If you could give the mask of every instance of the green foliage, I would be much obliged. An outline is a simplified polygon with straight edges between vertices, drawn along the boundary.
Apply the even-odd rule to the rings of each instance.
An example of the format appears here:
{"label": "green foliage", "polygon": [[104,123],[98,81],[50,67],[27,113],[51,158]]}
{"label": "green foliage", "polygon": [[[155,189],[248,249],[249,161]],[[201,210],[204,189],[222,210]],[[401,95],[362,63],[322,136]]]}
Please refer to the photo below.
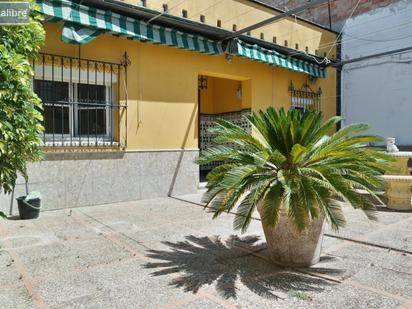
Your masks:
{"label": "green foliage", "polygon": [[273,226],[277,224],[281,207],[287,211],[289,218],[300,231],[306,230],[313,219],[325,216],[330,225],[335,229],[344,226],[346,222],[338,200],[343,200],[355,208],[364,210],[369,218],[374,219],[374,206],[368,198],[357,193],[356,188],[363,189],[379,200],[376,191],[383,189],[383,181],[380,176],[385,171],[390,169],[391,158],[378,149],[369,147],[369,143],[383,141],[380,137],[360,133],[369,127],[363,124],[355,124],[344,128],[330,136],[326,134],[341,121],[341,117],[333,117],[323,123],[323,117],[320,112],[291,110],[287,112],[283,109],[276,111],[273,107],[257,114],[253,113],[248,119],[252,126],[253,135],[248,134],[241,127],[220,119],[211,131],[217,136],[215,141],[219,146],[205,151],[197,160],[197,164],[206,164],[217,161],[224,163],[213,169],[208,175],[207,191],[202,199],[214,212],[214,216],[237,209],[233,225],[236,230],[246,231],[258,203],[262,203],[261,217],[264,224]]}
{"label": "green foliage", "polygon": [[45,33],[41,21],[41,16],[33,10],[30,20],[28,25],[0,26],[0,189],[9,194],[20,172],[27,180],[26,165],[28,161],[35,161],[41,159],[41,152],[39,148],[41,134],[44,130],[41,124],[42,118],[42,107],[41,102],[32,89],[32,82],[33,70],[29,60],[36,58],[45,38]]}

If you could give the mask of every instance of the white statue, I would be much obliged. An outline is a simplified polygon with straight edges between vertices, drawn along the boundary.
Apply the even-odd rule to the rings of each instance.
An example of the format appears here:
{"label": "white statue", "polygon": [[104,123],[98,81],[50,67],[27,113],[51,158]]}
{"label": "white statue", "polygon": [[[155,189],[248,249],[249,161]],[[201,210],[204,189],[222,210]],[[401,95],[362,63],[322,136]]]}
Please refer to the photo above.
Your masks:
{"label": "white statue", "polygon": [[388,137],[387,140],[386,146],[387,150],[387,152],[399,152],[399,150],[396,145],[396,143],[395,145],[396,139],[392,137]]}

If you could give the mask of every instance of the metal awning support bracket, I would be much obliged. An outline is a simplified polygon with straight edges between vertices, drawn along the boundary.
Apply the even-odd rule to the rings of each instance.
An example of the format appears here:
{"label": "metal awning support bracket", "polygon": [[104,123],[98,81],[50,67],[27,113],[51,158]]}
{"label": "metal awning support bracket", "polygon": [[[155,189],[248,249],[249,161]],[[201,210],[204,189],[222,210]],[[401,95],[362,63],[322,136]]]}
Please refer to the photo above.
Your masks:
{"label": "metal awning support bracket", "polygon": [[250,31],[257,29],[274,22],[299,13],[308,9],[325,3],[329,1],[327,0],[314,0],[306,4],[285,12],[279,15],[274,16],[270,18],[255,24],[242,29],[231,34],[224,38],[222,41],[230,40],[231,39],[239,36]]}

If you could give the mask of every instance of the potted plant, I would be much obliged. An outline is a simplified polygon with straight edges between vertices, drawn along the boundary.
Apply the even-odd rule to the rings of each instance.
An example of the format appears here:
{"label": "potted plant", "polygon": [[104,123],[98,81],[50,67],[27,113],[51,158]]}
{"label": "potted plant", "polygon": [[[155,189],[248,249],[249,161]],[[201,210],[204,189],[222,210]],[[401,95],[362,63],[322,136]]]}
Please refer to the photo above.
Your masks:
{"label": "potted plant", "polygon": [[[30,61],[36,59],[39,51],[44,42],[45,33],[41,22],[42,18],[36,10],[32,10],[29,23],[24,25],[0,26],[0,149],[0,191],[5,194],[11,194],[19,173],[27,180],[27,162],[41,160],[41,150],[39,146],[42,142],[41,137],[43,132],[42,121],[42,102],[34,92],[32,86],[33,68]],[[31,0],[31,5],[36,5],[35,1]]]}
{"label": "potted plant", "polygon": [[248,119],[252,127],[252,136],[240,127],[220,119],[212,129],[217,146],[203,152],[196,162],[200,164],[222,162],[207,175],[207,191],[203,197],[203,201],[214,213],[214,219],[224,212],[235,211],[234,230],[246,231],[256,209],[260,215],[271,258],[275,262],[293,266],[308,266],[319,262],[325,220],[336,230],[346,225],[341,200],[357,209],[362,209],[369,219],[376,219],[374,212],[375,207],[369,198],[358,193],[357,188],[365,190],[379,201],[375,192],[384,186],[380,175],[390,168],[390,158],[377,148],[367,147],[369,143],[383,141],[380,137],[358,133],[369,128],[364,124],[356,124],[350,125],[331,135],[327,135],[341,121],[341,117],[333,117],[323,123],[322,112],[289,110],[269,108],[257,114],[253,113]]}

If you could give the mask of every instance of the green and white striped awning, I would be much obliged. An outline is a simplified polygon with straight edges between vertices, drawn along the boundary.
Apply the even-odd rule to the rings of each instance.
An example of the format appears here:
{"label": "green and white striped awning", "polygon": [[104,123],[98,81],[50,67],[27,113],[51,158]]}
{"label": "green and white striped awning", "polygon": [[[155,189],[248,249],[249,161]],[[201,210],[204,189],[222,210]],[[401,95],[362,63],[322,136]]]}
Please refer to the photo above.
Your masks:
{"label": "green and white striped awning", "polygon": [[315,77],[322,78],[326,78],[326,68],[299,59],[288,57],[276,51],[267,49],[257,45],[251,45],[244,42],[239,39],[233,39],[228,46],[228,53],[236,55],[253,60],[269,64],[275,66],[283,68],[302,73],[308,74]]}
{"label": "green and white striped awning", "polygon": [[65,24],[62,34],[62,39],[66,42],[80,44],[88,43],[102,33],[109,33],[151,43],[165,45],[212,55],[223,54],[222,44],[203,37],[182,32],[170,28],[149,24],[140,20],[117,14],[110,11],[106,11],[83,5],[78,4],[67,0],[36,0],[39,7],[39,11],[43,14],[65,22]]}
{"label": "green and white striped awning", "polygon": [[[143,21],[114,13],[79,4],[66,0],[36,0],[39,7],[39,11],[43,14],[51,17],[55,20],[64,21],[64,27],[62,33],[62,40],[68,43],[79,44],[86,44],[105,32],[118,36],[124,36],[130,39],[134,39],[155,44],[165,45],[212,55],[216,55],[223,54],[224,50],[222,43],[210,40],[204,37],[182,32],[175,29],[149,24]],[[284,55],[276,51],[267,49],[257,45],[251,45],[244,42],[239,39],[235,38],[228,43],[226,51],[231,54],[298,72],[321,78],[326,78],[326,69],[318,65]]]}
{"label": "green and white striped awning", "polygon": [[62,40],[67,43],[74,44],[85,44],[90,42],[99,36],[103,31],[82,26],[82,25],[69,22],[65,22],[62,33]]}

